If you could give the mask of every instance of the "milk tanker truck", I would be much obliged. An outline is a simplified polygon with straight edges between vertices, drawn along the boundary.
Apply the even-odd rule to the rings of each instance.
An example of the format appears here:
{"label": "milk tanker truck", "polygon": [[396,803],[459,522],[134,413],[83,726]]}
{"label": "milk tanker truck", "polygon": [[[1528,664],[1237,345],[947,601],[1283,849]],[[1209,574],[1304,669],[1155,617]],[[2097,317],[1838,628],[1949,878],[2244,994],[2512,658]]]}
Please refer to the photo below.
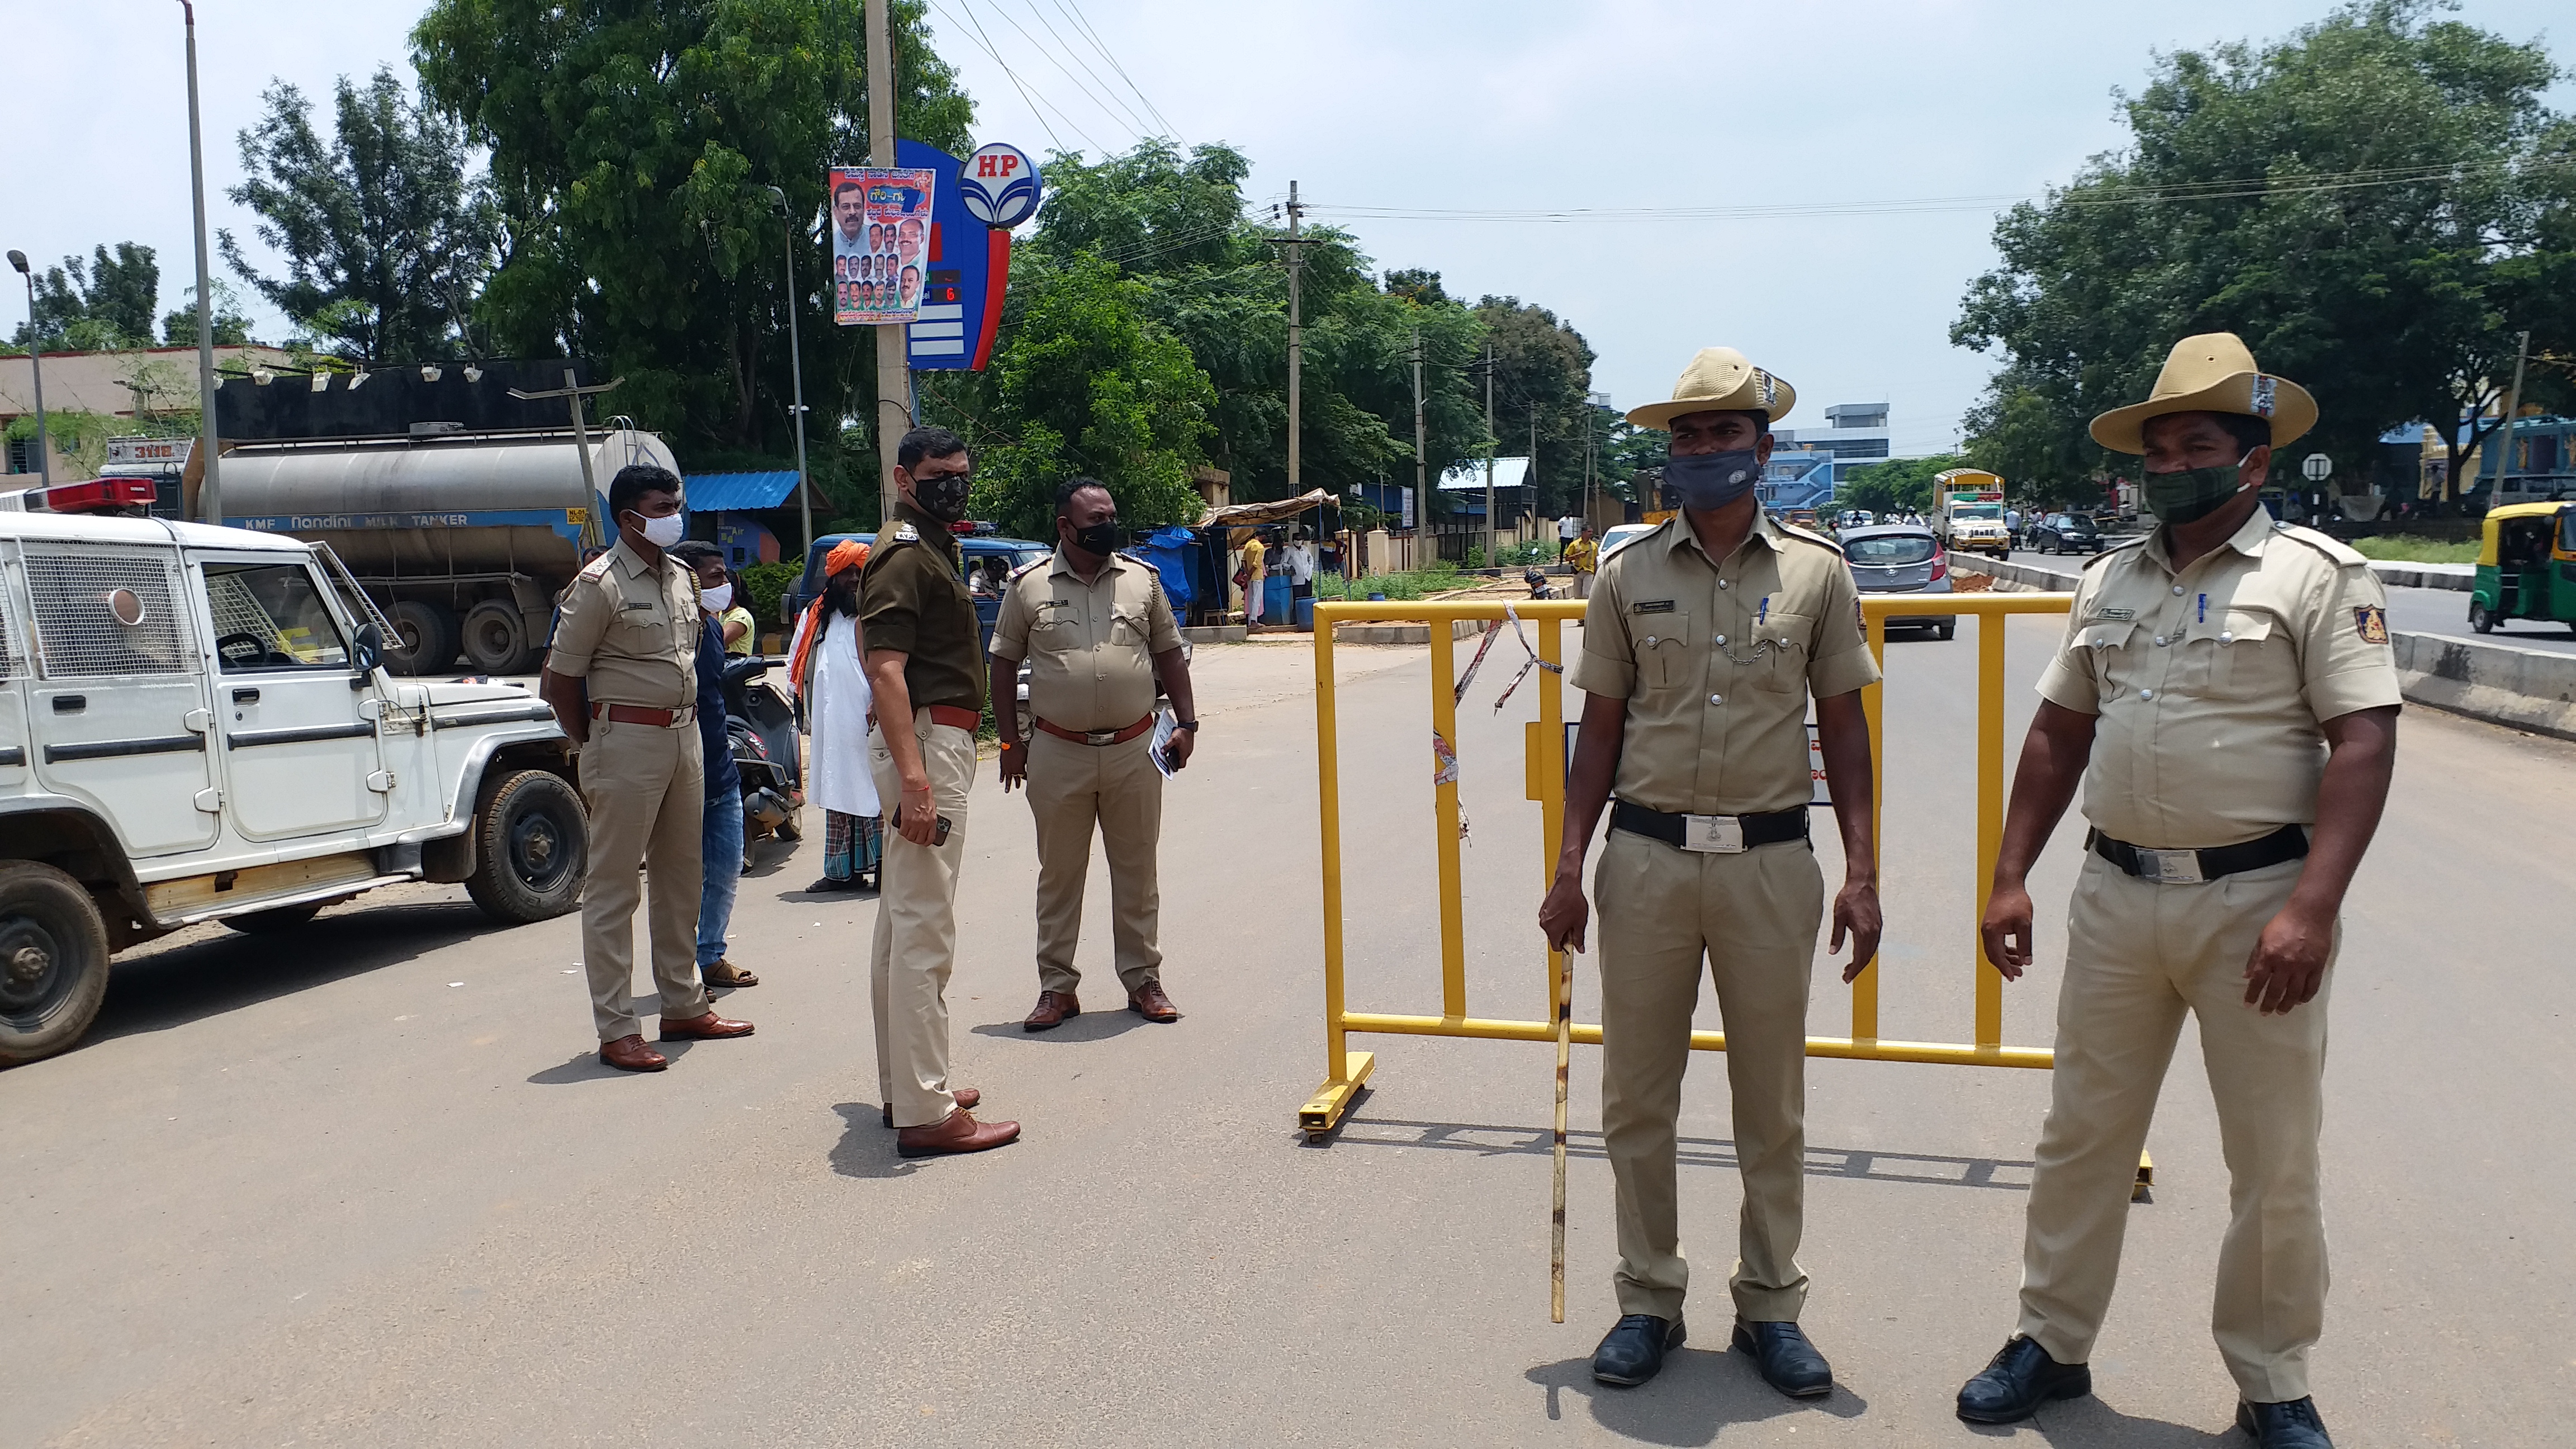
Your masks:
{"label": "milk tanker truck", "polygon": [[563,387],[567,363],[491,363],[380,369],[352,388],[345,373],[227,378],[217,393],[221,456],[215,500],[207,499],[192,464],[181,491],[185,516],[206,521],[219,501],[222,523],[325,543],[335,551],[394,626],[387,663],[400,672],[510,674],[533,668],[550,636],[555,598],[586,560],[615,538],[602,495],[619,468],[639,462],[680,471],[662,439],[617,416],[575,432],[565,400],[512,399],[509,391]]}

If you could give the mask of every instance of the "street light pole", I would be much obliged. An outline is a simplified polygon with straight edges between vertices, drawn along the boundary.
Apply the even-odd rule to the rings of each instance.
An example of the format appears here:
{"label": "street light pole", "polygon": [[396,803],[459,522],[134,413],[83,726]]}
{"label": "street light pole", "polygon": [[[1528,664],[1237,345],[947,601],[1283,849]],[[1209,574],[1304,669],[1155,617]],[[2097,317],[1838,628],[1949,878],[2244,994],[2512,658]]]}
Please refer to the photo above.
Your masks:
{"label": "street light pole", "polygon": [[35,405],[37,420],[37,447],[40,483],[50,486],[50,457],[41,379],[42,336],[36,313],[31,266],[23,251],[13,249],[7,252],[8,263],[26,279],[29,304],[29,353],[34,382]]}
{"label": "street light pole", "polygon": [[203,164],[196,39],[192,2],[180,0],[185,21],[187,78],[194,219],[201,413],[201,427],[197,450],[203,459],[199,495],[204,521],[221,525],[223,518],[218,474],[216,393],[218,385],[213,352],[213,316]]}
{"label": "street light pole", "polygon": [[810,556],[815,540],[809,493],[805,428],[806,409],[802,399],[801,354],[797,316],[799,299],[794,278],[793,253],[796,231],[783,188],[772,185],[769,189],[776,210],[786,221],[785,245],[788,317],[791,343],[791,372],[794,396],[793,415],[798,471],[798,499],[805,554]]}

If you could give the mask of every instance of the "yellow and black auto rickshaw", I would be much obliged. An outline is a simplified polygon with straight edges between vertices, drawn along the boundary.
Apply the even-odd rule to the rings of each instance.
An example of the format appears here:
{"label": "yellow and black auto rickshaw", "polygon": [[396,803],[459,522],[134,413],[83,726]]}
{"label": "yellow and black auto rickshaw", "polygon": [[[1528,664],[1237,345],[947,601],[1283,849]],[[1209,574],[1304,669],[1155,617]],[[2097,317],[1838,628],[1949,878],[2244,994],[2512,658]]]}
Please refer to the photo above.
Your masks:
{"label": "yellow and black auto rickshaw", "polygon": [[2567,623],[2576,629],[2576,501],[2508,505],[2491,510],[2484,516],[2482,543],[2469,608],[2469,622],[2478,633],[2491,633],[2499,620],[2526,618]]}

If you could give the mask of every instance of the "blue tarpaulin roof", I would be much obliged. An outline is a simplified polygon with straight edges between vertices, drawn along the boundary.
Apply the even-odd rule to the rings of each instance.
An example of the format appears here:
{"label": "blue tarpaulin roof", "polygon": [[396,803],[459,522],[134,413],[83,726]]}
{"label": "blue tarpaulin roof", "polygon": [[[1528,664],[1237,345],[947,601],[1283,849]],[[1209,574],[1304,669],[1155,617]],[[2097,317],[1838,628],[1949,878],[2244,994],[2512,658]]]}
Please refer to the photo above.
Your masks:
{"label": "blue tarpaulin roof", "polygon": [[684,479],[686,508],[693,512],[760,510],[783,506],[794,494],[798,476],[794,470],[714,473],[687,475]]}

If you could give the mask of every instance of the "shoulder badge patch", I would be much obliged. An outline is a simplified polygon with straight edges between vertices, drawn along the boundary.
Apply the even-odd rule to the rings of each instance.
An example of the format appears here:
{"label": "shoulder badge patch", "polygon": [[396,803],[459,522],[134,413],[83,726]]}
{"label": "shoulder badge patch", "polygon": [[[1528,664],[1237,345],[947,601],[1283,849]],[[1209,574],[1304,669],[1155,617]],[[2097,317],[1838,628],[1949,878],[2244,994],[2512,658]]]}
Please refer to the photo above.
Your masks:
{"label": "shoulder badge patch", "polygon": [[906,521],[898,523],[892,534],[894,542],[918,542],[920,536],[914,525]]}
{"label": "shoulder badge patch", "polygon": [[1052,561],[1052,555],[1047,555],[1022,565],[1012,571],[1008,577],[1013,582]]}
{"label": "shoulder badge patch", "polygon": [[2390,644],[2390,637],[2386,626],[2384,610],[2381,606],[2356,606],[2354,611],[2357,633],[2366,644]]}
{"label": "shoulder badge patch", "polygon": [[1646,614],[1658,614],[1675,612],[1676,602],[1670,599],[1639,601],[1632,604],[1632,613],[1641,615]]}

